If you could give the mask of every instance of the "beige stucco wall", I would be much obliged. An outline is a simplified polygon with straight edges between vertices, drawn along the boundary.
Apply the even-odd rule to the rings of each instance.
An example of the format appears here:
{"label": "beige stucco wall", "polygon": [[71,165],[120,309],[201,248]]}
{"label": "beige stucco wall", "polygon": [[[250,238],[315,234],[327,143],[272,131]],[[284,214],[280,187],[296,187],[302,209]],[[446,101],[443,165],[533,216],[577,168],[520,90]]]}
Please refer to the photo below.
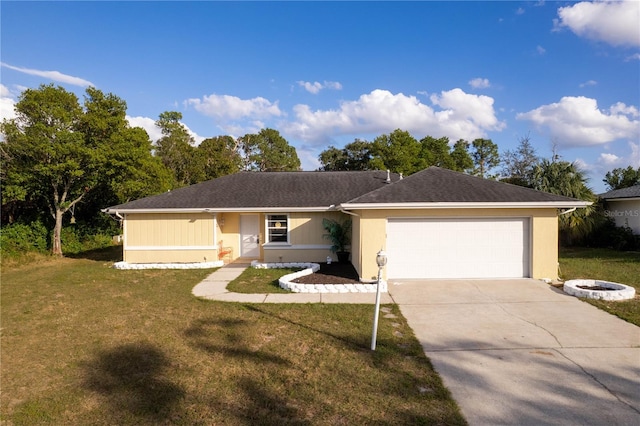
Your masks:
{"label": "beige stucco wall", "polygon": [[[289,214],[289,244],[285,246],[272,244],[262,244],[262,257],[265,262],[325,262],[328,255],[335,261],[337,258],[335,254],[330,252],[331,241],[323,237],[326,232],[323,227],[322,224],[324,218],[336,220],[342,223],[345,220],[349,218],[349,216],[340,212],[293,212]],[[262,231],[264,235],[264,219],[266,215],[262,215]]]}
{"label": "beige stucco wall", "polygon": [[420,218],[457,217],[461,218],[484,217],[524,217],[531,218],[531,278],[556,278],[558,274],[557,270],[558,254],[558,230],[556,209],[423,209],[421,210],[363,210],[354,212],[360,215],[358,231],[360,235],[360,248],[353,250],[354,254],[352,261],[361,278],[368,279],[377,277],[378,268],[375,261],[377,252],[382,248],[386,248],[386,227],[388,218]]}
{"label": "beige stucco wall", "polygon": [[223,247],[231,247],[232,251],[231,261],[237,259],[240,255],[240,215],[236,213],[219,213],[216,215],[217,221],[217,238],[218,242],[222,242]]}

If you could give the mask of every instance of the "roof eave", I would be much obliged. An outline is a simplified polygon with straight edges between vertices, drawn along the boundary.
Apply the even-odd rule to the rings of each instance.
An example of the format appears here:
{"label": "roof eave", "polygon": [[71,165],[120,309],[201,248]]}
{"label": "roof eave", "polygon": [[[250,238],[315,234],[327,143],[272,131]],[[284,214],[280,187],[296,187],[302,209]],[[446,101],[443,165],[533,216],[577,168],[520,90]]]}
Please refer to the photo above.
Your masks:
{"label": "roof eave", "polygon": [[640,197],[614,197],[610,198],[603,198],[604,200],[609,202],[612,201],[635,201],[640,200]]}
{"label": "roof eave", "polygon": [[335,206],[322,206],[320,207],[253,207],[231,208],[158,208],[136,209],[125,209],[111,208],[103,209],[102,212],[109,214],[132,214],[155,213],[165,213],[169,214],[180,213],[229,213],[233,212],[246,213],[258,213],[281,212],[320,212],[333,210]]}
{"label": "roof eave", "polygon": [[343,203],[339,207],[346,210],[359,210],[370,209],[374,210],[387,209],[447,209],[451,208],[464,209],[473,209],[488,208],[492,209],[537,208],[583,208],[591,205],[593,202],[583,201],[556,201],[552,202],[434,202],[394,203]]}

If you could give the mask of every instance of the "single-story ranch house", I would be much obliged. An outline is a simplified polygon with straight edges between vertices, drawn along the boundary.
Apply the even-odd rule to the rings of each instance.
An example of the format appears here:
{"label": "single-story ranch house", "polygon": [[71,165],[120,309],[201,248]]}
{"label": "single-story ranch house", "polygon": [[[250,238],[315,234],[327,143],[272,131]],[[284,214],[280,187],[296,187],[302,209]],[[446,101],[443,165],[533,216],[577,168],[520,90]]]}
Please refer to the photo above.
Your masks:
{"label": "single-story ranch house", "polygon": [[629,227],[635,235],[640,235],[640,184],[635,186],[614,190],[608,192],[600,195],[600,196],[606,203],[605,215],[612,218],[617,226],[622,227]]}
{"label": "single-story ranch house", "polygon": [[323,219],[352,220],[351,262],[362,279],[372,279],[377,275],[376,253],[382,248],[389,254],[385,277],[393,279],[429,278],[509,278],[513,277],[556,278],[558,257],[558,215],[568,210],[588,206],[588,202],[476,177],[436,167],[431,167],[407,177],[383,171],[317,172],[241,172],[102,210],[123,220],[123,261],[129,263],[209,262],[218,260],[255,259],[265,262],[324,262],[332,254],[322,226]]}

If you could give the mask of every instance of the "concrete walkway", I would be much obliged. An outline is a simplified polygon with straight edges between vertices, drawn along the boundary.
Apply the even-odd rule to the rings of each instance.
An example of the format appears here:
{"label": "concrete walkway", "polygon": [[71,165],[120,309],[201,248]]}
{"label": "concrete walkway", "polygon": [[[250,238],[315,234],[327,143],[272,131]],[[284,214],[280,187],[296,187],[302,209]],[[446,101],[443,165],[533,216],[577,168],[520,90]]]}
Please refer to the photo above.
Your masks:
{"label": "concrete walkway", "polygon": [[429,358],[471,425],[640,425],[640,328],[564,293],[540,281],[525,279],[512,280],[469,280],[389,282],[389,290]]}
{"label": "concrete walkway", "polygon": [[[227,285],[241,274],[250,265],[245,263],[237,263],[233,262],[215,271],[192,289],[192,294],[197,297],[209,300],[250,303],[339,303],[362,304],[374,304],[376,295],[372,293],[296,293],[249,294],[231,292],[226,289]],[[388,293],[381,293],[381,304],[395,303]]]}

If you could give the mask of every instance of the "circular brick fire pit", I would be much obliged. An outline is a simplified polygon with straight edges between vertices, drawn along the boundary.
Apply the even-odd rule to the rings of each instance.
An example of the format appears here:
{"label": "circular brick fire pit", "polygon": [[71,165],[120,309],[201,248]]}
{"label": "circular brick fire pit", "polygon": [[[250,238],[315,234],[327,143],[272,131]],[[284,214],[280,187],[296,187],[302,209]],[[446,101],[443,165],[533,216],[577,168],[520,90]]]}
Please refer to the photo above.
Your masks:
{"label": "circular brick fire pit", "polygon": [[571,280],[565,282],[563,288],[564,292],[577,297],[605,300],[612,300],[610,301],[633,299],[635,296],[635,288],[625,285],[606,281],[583,279]]}

